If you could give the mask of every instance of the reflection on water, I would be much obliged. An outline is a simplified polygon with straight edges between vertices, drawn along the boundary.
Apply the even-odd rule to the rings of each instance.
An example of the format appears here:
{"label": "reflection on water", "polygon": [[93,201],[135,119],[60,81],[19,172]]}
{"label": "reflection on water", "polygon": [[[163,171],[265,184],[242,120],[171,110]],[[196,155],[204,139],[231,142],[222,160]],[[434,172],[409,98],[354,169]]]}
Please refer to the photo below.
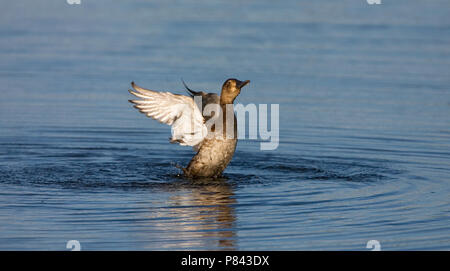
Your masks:
{"label": "reflection on water", "polygon": [[[217,249],[236,249],[235,214],[233,206],[236,202],[231,186],[227,183],[225,179],[213,180],[191,180],[188,187],[181,188],[184,190],[190,188],[187,193],[178,194],[171,196],[168,201],[168,216],[175,217],[177,222],[166,224],[162,223],[155,226],[165,228],[170,227],[175,237],[180,239],[180,242],[175,244],[167,244],[163,249],[188,249],[194,247],[217,247]],[[204,244],[206,242],[211,244]]]}

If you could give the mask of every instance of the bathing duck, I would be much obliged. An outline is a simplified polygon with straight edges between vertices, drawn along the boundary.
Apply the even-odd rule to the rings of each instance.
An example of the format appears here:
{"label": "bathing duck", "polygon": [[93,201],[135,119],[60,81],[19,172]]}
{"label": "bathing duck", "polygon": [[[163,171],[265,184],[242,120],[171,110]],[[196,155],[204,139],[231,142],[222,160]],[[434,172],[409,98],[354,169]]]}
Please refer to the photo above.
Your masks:
{"label": "bathing duck", "polygon": [[189,96],[151,90],[140,87],[133,82],[131,83],[132,89],[128,91],[140,99],[129,101],[142,113],[162,123],[170,125],[172,132],[171,143],[177,143],[183,146],[192,146],[196,153],[186,168],[182,168],[185,175],[190,178],[205,177],[217,178],[221,175],[233,157],[237,142],[237,122],[233,107],[234,100],[240,94],[241,88],[251,81],[242,81],[232,78],[224,82],[220,96],[214,93],[206,93],[202,91],[193,91],[184,84]]}

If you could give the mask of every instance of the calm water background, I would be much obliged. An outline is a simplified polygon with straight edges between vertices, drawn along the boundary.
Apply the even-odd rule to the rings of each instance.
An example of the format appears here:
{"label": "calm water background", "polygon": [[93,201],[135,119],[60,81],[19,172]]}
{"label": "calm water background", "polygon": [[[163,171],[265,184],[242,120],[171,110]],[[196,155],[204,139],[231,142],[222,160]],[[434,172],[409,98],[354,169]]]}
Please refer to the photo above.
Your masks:
{"label": "calm water background", "polygon": [[[15,1],[1,0],[0,18],[0,250],[65,250],[67,240],[79,240],[83,250],[239,249],[244,250],[364,250],[368,240],[377,239],[384,250],[450,249],[450,1],[382,0],[382,5],[368,5],[365,0],[329,1],[283,1],[282,5],[269,1],[117,1],[83,0],[81,5],[68,5],[65,0]],[[171,129],[138,113],[127,101],[131,97],[127,91],[132,80],[145,87],[184,93],[180,77],[194,89],[218,91],[224,80],[230,77],[252,80],[237,99],[240,104],[280,103],[280,145],[276,151],[260,151],[258,139],[240,141],[234,158],[222,179],[210,182],[185,180],[174,164],[186,165],[194,153],[190,148],[167,144]]]}

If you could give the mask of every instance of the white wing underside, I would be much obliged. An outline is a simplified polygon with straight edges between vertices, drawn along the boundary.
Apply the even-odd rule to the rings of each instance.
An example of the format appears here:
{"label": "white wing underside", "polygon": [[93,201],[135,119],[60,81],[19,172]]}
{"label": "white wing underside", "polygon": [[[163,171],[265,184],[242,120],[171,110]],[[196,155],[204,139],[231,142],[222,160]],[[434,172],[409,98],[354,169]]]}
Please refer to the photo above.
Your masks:
{"label": "white wing underside", "polygon": [[192,98],[187,96],[174,94],[167,92],[160,92],[144,89],[133,83],[132,85],[135,91],[129,90],[130,93],[141,99],[139,100],[130,100],[140,112],[162,123],[171,125],[172,134],[171,143],[178,143],[184,146],[195,146],[201,143],[207,134],[207,128],[204,123],[204,119],[199,109]]}

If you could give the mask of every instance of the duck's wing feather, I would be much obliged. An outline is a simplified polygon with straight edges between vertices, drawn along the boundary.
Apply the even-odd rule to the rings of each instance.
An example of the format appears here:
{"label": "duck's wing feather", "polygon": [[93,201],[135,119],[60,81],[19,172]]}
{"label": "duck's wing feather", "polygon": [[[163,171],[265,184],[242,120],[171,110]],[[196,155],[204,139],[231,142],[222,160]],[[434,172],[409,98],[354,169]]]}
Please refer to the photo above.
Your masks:
{"label": "duck's wing feather", "polygon": [[[193,98],[197,96],[201,96],[202,100],[202,114],[204,109],[208,104],[219,104],[220,102],[220,97],[218,94],[214,93],[208,93],[201,91],[195,91],[189,88],[186,84],[182,78],[182,82],[186,90],[190,96],[191,97]],[[204,116],[206,122],[210,116],[209,116]]]}
{"label": "duck's wing feather", "polygon": [[207,133],[207,129],[202,114],[192,98],[182,95],[174,94],[167,92],[160,92],[142,88],[132,82],[131,84],[134,90],[129,90],[130,93],[141,99],[135,100],[130,100],[139,111],[152,118],[166,124],[171,125],[172,129],[172,137],[170,140],[171,143],[178,143],[181,145],[195,146],[202,142]]}

